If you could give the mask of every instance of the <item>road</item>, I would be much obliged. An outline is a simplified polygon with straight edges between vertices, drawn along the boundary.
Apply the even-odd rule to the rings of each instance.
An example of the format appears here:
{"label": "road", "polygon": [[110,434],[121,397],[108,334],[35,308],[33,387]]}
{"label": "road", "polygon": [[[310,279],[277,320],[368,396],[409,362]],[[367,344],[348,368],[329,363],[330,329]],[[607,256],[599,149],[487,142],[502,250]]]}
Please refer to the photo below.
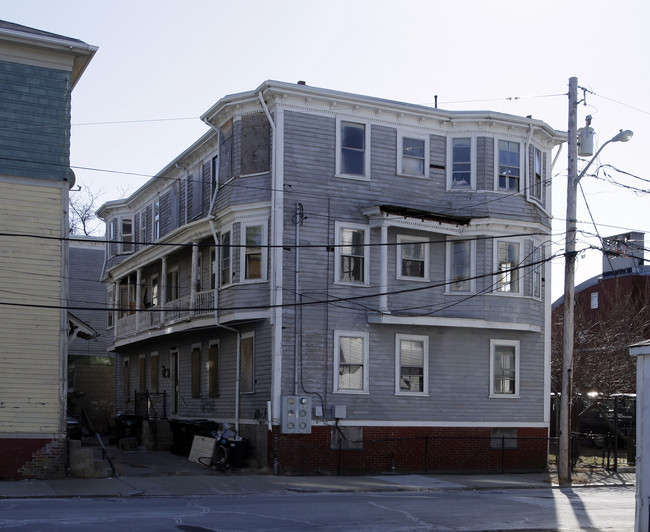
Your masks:
{"label": "road", "polygon": [[579,530],[631,531],[634,525],[634,487],[589,487],[562,489],[518,489],[420,492],[347,493],[226,496],[34,499],[0,499],[0,531],[56,532],[61,531],[126,532],[175,531],[188,532],[258,530],[273,531],[331,530],[377,531],[402,531]]}

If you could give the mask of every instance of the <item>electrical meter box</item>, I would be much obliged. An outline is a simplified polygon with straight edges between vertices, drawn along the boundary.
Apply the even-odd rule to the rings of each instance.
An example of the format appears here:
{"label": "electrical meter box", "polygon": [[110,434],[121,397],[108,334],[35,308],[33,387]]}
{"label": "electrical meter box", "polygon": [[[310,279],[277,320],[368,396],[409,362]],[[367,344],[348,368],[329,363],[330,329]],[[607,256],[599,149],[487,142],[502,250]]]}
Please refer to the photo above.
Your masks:
{"label": "electrical meter box", "polygon": [[281,430],[283,434],[311,434],[312,412],[311,397],[307,396],[295,396],[281,396],[282,407]]}

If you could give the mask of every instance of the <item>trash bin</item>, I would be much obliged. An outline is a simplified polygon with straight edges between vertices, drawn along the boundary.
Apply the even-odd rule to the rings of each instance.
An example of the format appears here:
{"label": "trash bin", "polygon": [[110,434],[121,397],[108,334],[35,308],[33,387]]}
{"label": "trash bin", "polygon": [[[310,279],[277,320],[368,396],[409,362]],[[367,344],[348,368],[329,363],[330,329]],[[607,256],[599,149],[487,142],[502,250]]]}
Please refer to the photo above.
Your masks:
{"label": "trash bin", "polygon": [[223,439],[218,443],[225,448],[229,450],[227,454],[230,467],[240,468],[244,466],[247,458],[248,450],[248,440],[244,439],[238,440],[231,440]]}
{"label": "trash bin", "polygon": [[118,440],[131,437],[138,438],[139,426],[139,417],[134,415],[121,414],[116,416],[115,415],[116,432]]}

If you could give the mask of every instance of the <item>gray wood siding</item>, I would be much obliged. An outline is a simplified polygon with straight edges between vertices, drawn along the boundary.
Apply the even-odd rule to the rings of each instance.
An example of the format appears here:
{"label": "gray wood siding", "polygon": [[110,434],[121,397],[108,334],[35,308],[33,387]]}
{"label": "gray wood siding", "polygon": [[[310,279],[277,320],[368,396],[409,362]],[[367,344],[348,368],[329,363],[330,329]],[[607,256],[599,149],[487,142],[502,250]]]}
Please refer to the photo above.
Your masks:
{"label": "gray wood siding", "polygon": [[5,175],[22,176],[43,179],[61,181],[69,179],[70,116],[70,100],[71,82],[70,73],[62,70],[34,66],[10,62],[0,61],[0,121],[3,125],[0,129],[0,173]]}
{"label": "gray wood siding", "polygon": [[[300,229],[301,246],[300,257],[302,302],[309,303],[377,293],[380,273],[380,246],[370,247],[370,277],[368,286],[349,286],[334,283],[334,222],[368,224],[360,209],[371,205],[390,204],[460,216],[505,218],[550,223],[523,195],[509,196],[493,192],[494,174],[493,138],[479,138],[477,181],[480,192],[446,192],[446,138],[431,134],[429,177],[422,179],[397,176],[397,133],[394,127],[371,125],[371,180],[365,181],[335,177],[336,119],[287,110],[285,114],[284,178],[285,190],[284,227],[284,302],[289,306],[284,309],[282,393],[293,393],[293,381],[295,336],[293,328],[299,315],[301,326],[298,359],[304,391],[319,393],[327,404],[347,404],[349,419],[401,420],[405,419],[438,422],[514,421],[519,422],[542,422],[544,409],[544,302],[529,297],[493,294],[494,275],[477,279],[475,296],[446,294],[446,236],[391,227],[388,232],[388,293],[413,288],[417,290],[389,295],[387,304],[393,313],[522,323],[542,327],[542,333],[444,327],[369,325],[367,313],[378,309],[378,298],[304,305],[294,309],[295,226],[292,220],[297,200],[302,203],[307,217]],[[333,394],[334,332],[340,329],[370,334],[369,395]],[[395,337],[397,333],[429,336],[429,398],[395,395]],[[490,338],[521,341],[520,379],[521,393],[518,399],[489,399]],[[429,283],[396,279],[397,249],[395,245],[398,234],[411,235],[429,240]],[[493,240],[476,239],[476,275],[494,273]],[[532,286],[528,270],[522,270],[522,290],[529,294]],[[380,243],[379,228],[370,230],[370,245]],[[525,257],[532,253],[532,241],[521,240]]]}
{"label": "gray wood siding", "polygon": [[[170,369],[170,354],[172,347],[179,351],[179,417],[206,418],[232,422],[235,410],[236,335],[222,329],[214,328],[171,337],[159,337],[151,340],[143,347],[129,347],[121,349],[116,365],[116,411],[133,413],[133,393],[139,388],[139,372],[138,359],[140,354],[146,354],[146,379],[147,390],[151,389],[151,354],[158,351],[159,377],[158,390],[167,393],[167,414],[171,412],[172,379],[163,377],[162,365]],[[241,328],[242,333],[254,332],[254,393],[241,394],[240,415],[242,419],[253,419],[256,410],[266,409],[266,401],[270,399],[271,379],[271,330],[268,322],[259,322]],[[219,397],[209,397],[209,376],[207,370],[209,346],[212,341],[219,341]],[[191,354],[193,347],[198,344],[201,350],[200,378],[201,386],[201,397],[193,399],[191,391]],[[131,399],[128,403],[124,402],[122,381],[124,357],[129,357],[131,366],[130,375]]]}

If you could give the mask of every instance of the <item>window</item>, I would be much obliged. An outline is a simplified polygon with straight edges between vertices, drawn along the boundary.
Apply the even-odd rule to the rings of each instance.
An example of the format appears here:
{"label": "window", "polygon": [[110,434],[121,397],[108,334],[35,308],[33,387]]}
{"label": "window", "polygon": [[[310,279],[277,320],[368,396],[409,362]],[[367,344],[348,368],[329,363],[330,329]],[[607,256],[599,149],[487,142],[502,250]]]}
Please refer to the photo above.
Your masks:
{"label": "window", "polygon": [[490,397],[519,397],[519,341],[497,340],[491,340],[490,345],[491,349],[490,372],[491,385],[490,386]]}
{"label": "window", "polygon": [[123,361],[123,399],[126,404],[130,401],[130,371],[129,358],[125,357]]}
{"label": "window", "polygon": [[362,333],[339,331],[335,331],[334,376],[334,392],[363,393],[367,393],[369,380],[368,375],[368,333]]}
{"label": "window", "polygon": [[335,278],[337,282],[360,284],[368,284],[368,255],[369,231],[367,226],[339,226],[337,222],[336,227],[337,231],[336,238],[336,251]]}
{"label": "window", "polygon": [[472,171],[472,138],[454,138],[451,142],[451,178],[449,188],[454,189],[469,189],[473,188]]}
{"label": "window", "polygon": [[242,242],[245,242],[245,247],[242,247],[241,261],[243,265],[243,272],[244,276],[243,281],[258,280],[262,280],[266,278],[266,229],[264,224],[259,225],[242,225]]}
{"label": "window", "polygon": [[471,292],[474,288],[474,281],[472,278],[474,274],[474,242],[469,240],[452,240],[447,243],[447,292]]}
{"label": "window", "polygon": [[217,342],[212,342],[209,347],[208,360],[208,389],[209,397],[219,397],[219,346]]}
{"label": "window", "polygon": [[122,253],[133,253],[133,220],[130,218],[123,218],[121,221],[121,249]]}
{"label": "window", "polygon": [[538,247],[533,250],[532,257],[533,264],[532,271],[532,293],[533,297],[540,298],[541,296],[541,289],[542,275],[543,263],[541,262],[543,258],[542,249],[541,247]]}
{"label": "window", "polygon": [[155,200],[153,204],[153,240],[155,241],[160,238],[160,200]]}
{"label": "window", "polygon": [[254,386],[255,382],[254,375],[254,333],[247,333],[241,336],[241,346],[240,354],[241,358],[240,381],[240,393],[250,393],[254,392]]}
{"label": "window", "polygon": [[210,279],[210,287],[213,291],[216,286],[216,249],[211,249],[210,254],[210,263],[211,267],[210,272],[211,272]]}
{"label": "window", "polygon": [[112,285],[107,288],[107,309],[108,307],[107,316],[107,328],[111,329],[114,325],[114,311],[112,310],[114,307],[114,289]]}
{"label": "window", "polygon": [[543,164],[542,153],[540,149],[536,148],[534,150],[534,162],[533,177],[529,192],[532,197],[542,202],[543,194]]}
{"label": "window", "polygon": [[150,358],[150,391],[155,394],[159,392],[159,362],[158,352],[152,352]]}
{"label": "window", "polygon": [[114,220],[111,220],[106,223],[106,233],[108,237],[106,245],[106,256],[109,257],[113,256],[113,247],[115,244],[115,231]]}
{"label": "window", "polygon": [[203,186],[201,172],[201,165],[195,165],[190,172],[188,176],[190,199],[190,219],[194,219],[200,215],[202,211],[202,194]]}
{"label": "window", "polygon": [[214,155],[211,160],[211,190],[213,194],[218,185],[219,165],[218,155]]}
{"label": "window", "polygon": [[428,337],[424,336],[413,336],[398,334],[396,336],[396,394],[417,394],[426,395],[428,392]]}
{"label": "window", "polygon": [[138,369],[139,385],[139,392],[142,393],[147,390],[146,381],[146,356],[143,354],[139,354],[139,365]]}
{"label": "window", "polygon": [[220,286],[225,286],[230,285],[232,281],[231,274],[231,231],[227,231],[221,234],[220,259]]}
{"label": "window", "polygon": [[201,398],[201,374],[200,370],[201,366],[201,349],[200,345],[193,345],[191,353],[191,394],[192,398]]}
{"label": "window", "polygon": [[498,159],[499,163],[498,176],[498,189],[504,191],[519,191],[520,167],[520,147],[519,143],[510,141],[498,140]]}
{"label": "window", "polygon": [[519,272],[518,268],[520,263],[520,244],[516,242],[497,241],[497,280],[496,289],[498,292],[513,293],[519,293]]}
{"label": "window", "polygon": [[518,432],[516,428],[496,428],[491,430],[491,449],[517,449],[518,447],[517,442]]}
{"label": "window", "polygon": [[179,299],[179,286],[178,282],[179,278],[179,272],[177,268],[167,272],[166,288],[167,290],[167,303]]}
{"label": "window", "polygon": [[147,230],[146,215],[146,211],[144,208],[140,213],[140,245],[143,246],[147,241]]}
{"label": "window", "polygon": [[338,122],[338,123],[338,130],[339,134],[337,138],[338,146],[338,157],[337,174],[342,175],[360,178],[368,178],[369,154],[367,145],[368,143],[368,129],[366,124],[343,121]]}
{"label": "window", "polygon": [[405,136],[400,134],[398,137],[399,146],[398,151],[398,173],[404,175],[422,177],[426,177],[429,164],[428,149],[428,139],[415,137]]}
{"label": "window", "polygon": [[151,277],[151,307],[155,307],[159,306],[159,279],[157,274]]}
{"label": "window", "polygon": [[597,292],[592,292],[590,295],[590,308],[593,309],[598,309],[599,303],[599,293]]}
{"label": "window", "polygon": [[410,279],[429,280],[429,243],[425,242],[426,238],[401,235],[397,235],[397,240],[398,244],[397,249],[397,279]]}

